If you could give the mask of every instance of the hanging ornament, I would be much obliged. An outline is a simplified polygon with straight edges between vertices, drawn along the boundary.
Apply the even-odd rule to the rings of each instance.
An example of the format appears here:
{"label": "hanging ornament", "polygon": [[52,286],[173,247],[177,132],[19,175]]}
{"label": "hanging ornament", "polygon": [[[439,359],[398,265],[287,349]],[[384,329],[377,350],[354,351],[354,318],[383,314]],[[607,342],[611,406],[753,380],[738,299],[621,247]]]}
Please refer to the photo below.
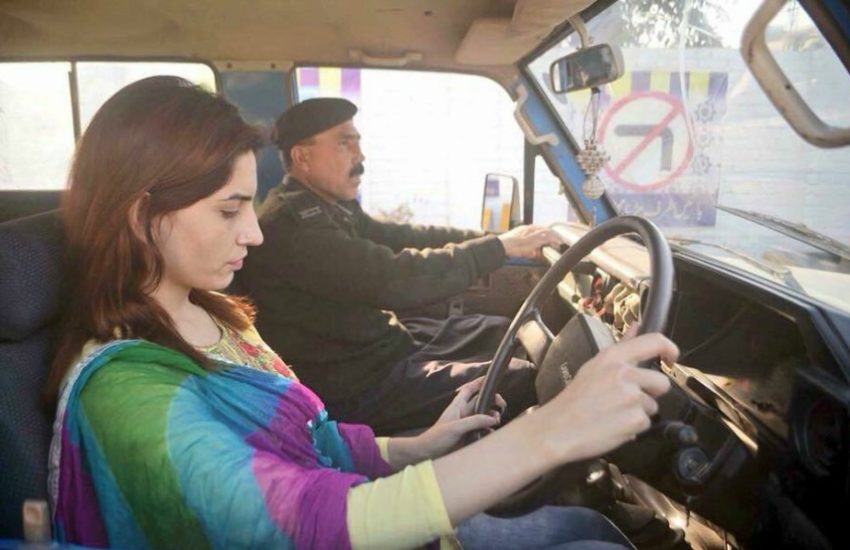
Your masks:
{"label": "hanging ornament", "polygon": [[594,138],[589,139],[585,139],[584,149],[580,152],[577,159],[580,166],[586,175],[586,178],[582,186],[583,193],[590,199],[598,199],[605,191],[605,187],[598,175],[601,170],[611,157],[602,149]]}
{"label": "hanging ornament", "polygon": [[[584,125],[584,148],[577,154],[577,162],[587,177],[582,186],[582,191],[589,199],[597,199],[605,193],[605,187],[598,175],[601,170],[610,159],[609,155],[601,146],[596,139],[599,110],[599,101],[600,89],[593,87],[590,100],[585,116]],[[588,120],[589,116],[591,120],[590,128],[588,128]]]}

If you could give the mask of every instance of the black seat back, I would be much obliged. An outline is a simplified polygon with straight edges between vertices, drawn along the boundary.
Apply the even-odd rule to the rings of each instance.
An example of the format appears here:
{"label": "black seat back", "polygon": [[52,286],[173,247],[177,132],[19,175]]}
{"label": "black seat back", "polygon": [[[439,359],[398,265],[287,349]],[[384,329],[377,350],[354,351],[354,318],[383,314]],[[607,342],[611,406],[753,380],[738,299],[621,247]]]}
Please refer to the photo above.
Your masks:
{"label": "black seat back", "polygon": [[52,418],[45,412],[41,398],[51,359],[62,298],[63,262],[62,230],[57,210],[0,224],[0,538],[22,538],[21,509],[23,501],[28,498],[47,499],[47,464],[52,425]]}

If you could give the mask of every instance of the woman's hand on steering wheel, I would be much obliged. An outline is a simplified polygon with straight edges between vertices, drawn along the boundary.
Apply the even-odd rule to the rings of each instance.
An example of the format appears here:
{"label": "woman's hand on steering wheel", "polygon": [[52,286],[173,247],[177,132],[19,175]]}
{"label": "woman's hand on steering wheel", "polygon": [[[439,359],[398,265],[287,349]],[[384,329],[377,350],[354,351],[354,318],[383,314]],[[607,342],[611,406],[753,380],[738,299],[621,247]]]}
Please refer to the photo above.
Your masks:
{"label": "woman's hand on steering wheel", "polygon": [[475,400],[484,382],[484,377],[482,376],[459,387],[455,396],[435,423],[423,433],[413,437],[391,437],[388,445],[390,463],[397,470],[424,460],[439,458],[459,448],[465,436],[470,432],[478,430],[493,431],[500,423],[502,414],[507,404],[500,394],[496,394],[493,408],[489,414],[474,414]]}
{"label": "woman's hand on steering wheel", "polygon": [[635,337],[628,335],[618,343],[602,351],[582,367],[566,389],[532,415],[540,432],[540,442],[553,467],[560,464],[599,456],[630,440],[650,427],[652,417],[658,410],[656,399],[669,390],[671,381],[664,373],[638,366],[641,362],[659,357],[668,362],[675,362],[680,350],[669,339],[657,332]]}
{"label": "woman's hand on steering wheel", "polygon": [[533,413],[520,416],[491,435],[434,461],[434,469],[450,519],[455,524],[504,500],[543,476],[565,464],[599,456],[622,444],[650,426],[650,417],[658,410],[655,399],[666,392],[671,385],[667,376],[655,370],[637,367],[641,362],[659,356],[668,361],[675,361],[679,349],[669,340],[657,332],[622,340],[585,363],[565,389]]}
{"label": "woman's hand on steering wheel", "polygon": [[[535,412],[517,418],[488,437],[469,437],[476,442],[434,461],[434,467],[450,518],[458,521],[485,509],[498,514],[522,513],[545,504],[560,485],[558,480],[585,471],[582,460],[596,457],[614,449],[648,428],[657,409],[656,399],[671,387],[667,376],[651,368],[638,368],[657,356],[673,362],[679,354],[675,345],[659,333],[665,330],[673,294],[675,271],[671,251],[662,232],[649,220],[632,216],[619,216],[594,227],[565,250],[527,296],[496,351],[473,411],[485,415],[492,408],[500,379],[508,367],[516,345],[521,343],[540,370],[535,385],[541,405]],[[609,240],[628,233],[638,233],[646,248],[649,261],[649,281],[641,315],[641,331],[647,334],[612,344],[613,336],[603,322],[579,312],[556,335],[545,324],[542,313],[543,305],[578,263]]]}
{"label": "woman's hand on steering wheel", "polygon": [[436,458],[444,455],[458,448],[467,433],[477,430],[493,430],[498,426],[501,420],[501,415],[506,407],[506,402],[500,394],[495,395],[494,406],[489,414],[474,414],[475,400],[484,382],[483,375],[459,387],[456,395],[435,423],[427,430],[418,436],[423,449],[427,451],[426,458]]}

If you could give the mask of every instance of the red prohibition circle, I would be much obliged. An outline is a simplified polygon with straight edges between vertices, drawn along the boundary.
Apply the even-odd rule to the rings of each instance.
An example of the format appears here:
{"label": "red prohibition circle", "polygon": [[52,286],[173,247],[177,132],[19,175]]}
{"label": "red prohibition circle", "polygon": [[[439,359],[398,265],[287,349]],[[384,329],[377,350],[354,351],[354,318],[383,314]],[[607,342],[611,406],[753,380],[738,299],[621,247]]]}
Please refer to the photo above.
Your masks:
{"label": "red prohibition circle", "polygon": [[[646,191],[657,189],[666,186],[681,175],[687,167],[693,155],[693,144],[689,133],[687,147],[684,157],[677,167],[667,176],[649,184],[643,185],[624,179],[621,175],[623,169],[635,159],[657,135],[651,133],[643,139],[626,159],[630,162],[621,161],[619,170],[615,170],[610,167],[610,163],[604,167],[606,174],[614,181],[633,190]],[[604,144],[608,126],[616,113],[628,104],[641,99],[653,98],[669,104],[672,108],[671,112],[653,129],[659,133],[673,121],[678,116],[686,117],[682,103],[671,95],[657,91],[644,91],[631,94],[615,102],[606,112],[599,129],[599,142]]]}

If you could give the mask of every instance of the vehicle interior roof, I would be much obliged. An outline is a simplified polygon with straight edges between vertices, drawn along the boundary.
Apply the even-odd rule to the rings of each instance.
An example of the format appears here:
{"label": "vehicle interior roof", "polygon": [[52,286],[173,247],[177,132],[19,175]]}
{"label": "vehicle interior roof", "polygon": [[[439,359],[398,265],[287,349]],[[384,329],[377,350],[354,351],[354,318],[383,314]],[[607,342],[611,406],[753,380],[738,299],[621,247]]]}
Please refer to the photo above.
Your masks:
{"label": "vehicle interior roof", "polygon": [[[6,0],[0,3],[0,57],[7,59],[51,59],[121,57],[136,58],[169,57],[236,62],[273,62],[285,67],[289,62],[337,65],[358,64],[350,52],[356,48],[369,55],[391,57],[414,51],[422,54],[422,59],[410,67],[481,73],[506,83],[516,73],[509,60],[500,64],[459,63],[455,54],[475,20],[497,20],[515,23],[506,32],[524,34],[523,54],[541,41],[559,22],[593,2],[586,0],[256,0],[249,3],[226,0],[84,0]],[[518,30],[516,24],[521,14],[533,26]],[[489,48],[487,42],[476,42],[473,51]],[[493,48],[498,49],[498,40],[491,40]],[[497,52],[504,59],[512,56]]]}

